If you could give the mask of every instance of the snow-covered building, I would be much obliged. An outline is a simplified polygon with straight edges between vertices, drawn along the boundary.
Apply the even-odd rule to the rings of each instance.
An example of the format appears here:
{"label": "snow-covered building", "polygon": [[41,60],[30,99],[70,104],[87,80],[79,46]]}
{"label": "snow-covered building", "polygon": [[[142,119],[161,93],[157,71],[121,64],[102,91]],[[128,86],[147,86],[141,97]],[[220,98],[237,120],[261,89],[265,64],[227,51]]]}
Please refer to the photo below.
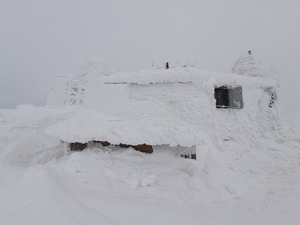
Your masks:
{"label": "snow-covered building", "polygon": [[61,76],[55,78],[48,97],[48,105],[61,105],[75,107],[74,112],[64,120],[47,129],[47,133],[58,137],[62,142],[69,143],[70,150],[82,150],[83,148],[109,144],[125,146],[130,146],[142,151],[151,152],[161,148],[169,148],[179,152],[179,154],[196,156],[196,153],[201,155],[206,147],[211,145],[207,141],[218,145],[230,141],[242,142],[249,145],[255,143],[259,136],[280,135],[280,126],[276,104],[278,84],[273,70],[255,61],[250,51],[246,56],[240,57],[234,65],[231,73],[219,73],[201,70],[193,66],[174,66],[170,63],[169,68],[133,71],[120,73],[112,71],[103,59],[91,59],[86,61],[79,74],[71,77]]}
{"label": "snow-covered building", "polygon": [[[276,98],[278,85],[270,70],[255,61],[250,54],[238,59],[231,73],[214,73],[186,65],[174,67],[175,63],[169,63],[169,70],[164,68],[122,73],[112,72],[103,60],[89,60],[79,75],[55,77],[49,96],[48,105],[38,107],[22,104],[13,109],[0,109],[0,224],[63,224],[67,225],[82,224],[188,224],[192,225],[207,224],[248,224],[299,225],[300,179],[300,132],[279,119]],[[145,148],[144,143],[154,154],[142,154],[136,150],[120,148],[129,146]],[[186,160],[176,156],[196,154],[197,160]],[[74,149],[88,147],[86,151],[78,152],[66,151],[67,147]]]}

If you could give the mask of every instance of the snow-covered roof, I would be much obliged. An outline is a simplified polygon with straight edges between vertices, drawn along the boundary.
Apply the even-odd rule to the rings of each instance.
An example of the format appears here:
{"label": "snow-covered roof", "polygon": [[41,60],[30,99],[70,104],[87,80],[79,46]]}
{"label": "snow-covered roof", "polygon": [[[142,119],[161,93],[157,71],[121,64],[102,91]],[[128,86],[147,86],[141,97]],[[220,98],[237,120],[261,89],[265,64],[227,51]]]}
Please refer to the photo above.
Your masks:
{"label": "snow-covered roof", "polygon": [[111,84],[125,83],[130,84],[144,84],[167,83],[179,83],[190,82],[197,83],[206,82],[210,80],[216,82],[216,85],[220,84],[227,85],[225,84],[231,85],[244,83],[251,84],[258,86],[270,86],[275,85],[268,80],[257,78],[246,77],[231,73],[219,73],[210,71],[202,70],[198,68],[190,67],[177,67],[179,68],[167,69],[162,69],[158,70],[154,69],[150,70],[140,70],[129,72],[124,72],[114,73],[109,76],[103,78],[104,83]]}

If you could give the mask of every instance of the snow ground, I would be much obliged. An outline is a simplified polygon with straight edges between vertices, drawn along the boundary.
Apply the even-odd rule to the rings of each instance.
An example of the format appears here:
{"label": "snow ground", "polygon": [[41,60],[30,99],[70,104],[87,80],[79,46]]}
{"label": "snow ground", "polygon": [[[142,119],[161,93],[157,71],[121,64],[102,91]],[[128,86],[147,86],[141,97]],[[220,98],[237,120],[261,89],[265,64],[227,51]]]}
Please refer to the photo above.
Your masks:
{"label": "snow ground", "polygon": [[231,224],[245,225],[252,224],[265,225],[300,224],[300,134],[286,129],[285,139],[279,141],[267,136],[259,139],[256,144],[248,146],[232,140],[216,143],[206,144],[197,161],[178,157],[171,151],[162,149],[155,149],[154,153],[149,155],[134,151],[108,147],[91,149],[81,152],[67,153],[61,146],[58,140],[47,135],[45,129],[63,118],[68,117],[72,109],[66,108],[34,108],[30,106],[21,106],[16,110],[0,110],[0,225],[35,225],[46,224],[69,225],[94,224],[117,225],[152,224],[223,225]]}

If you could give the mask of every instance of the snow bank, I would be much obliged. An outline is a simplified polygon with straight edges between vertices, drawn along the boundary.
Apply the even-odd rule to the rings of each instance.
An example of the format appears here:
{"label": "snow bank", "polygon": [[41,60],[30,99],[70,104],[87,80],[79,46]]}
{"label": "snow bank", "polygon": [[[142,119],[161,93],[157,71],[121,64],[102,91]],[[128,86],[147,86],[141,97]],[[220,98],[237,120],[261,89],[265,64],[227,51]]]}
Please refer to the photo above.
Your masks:
{"label": "snow bank", "polygon": [[52,124],[64,119],[66,115],[68,115],[72,109],[51,107],[35,107],[28,105],[21,105],[16,108],[16,110],[0,110],[0,114],[6,118],[1,124],[0,135],[0,147],[1,151],[0,164],[11,164],[21,166],[26,166],[38,163],[44,163],[64,155],[63,148],[59,139],[45,134],[45,129]]}
{"label": "snow bank", "polygon": [[52,128],[79,118],[84,121],[90,119],[96,123],[125,123],[121,118],[78,107],[43,107],[21,106],[14,110],[0,110],[0,114],[5,118],[0,127],[0,224],[62,224],[66,225],[89,224],[163,224],[167,223],[178,224],[236,224],[240,225],[255,224],[281,225],[283,221],[291,225],[297,225],[299,221],[300,159],[300,134],[285,132],[285,138],[281,141],[269,135],[256,136],[256,141],[240,142],[235,136],[225,141],[218,141],[212,136],[204,136],[197,150],[197,161],[176,157],[175,152],[166,147],[155,148],[153,154],[149,155],[137,152],[131,149],[126,150],[115,147],[93,148],[83,152],[67,153],[56,136],[47,134]]}
{"label": "snow bank", "polygon": [[[260,224],[281,225],[283,221],[291,225],[298,225],[300,216],[299,211],[300,170],[299,165],[299,141],[279,143],[272,139],[260,138],[260,146],[253,148],[231,141],[226,142],[222,145],[216,145],[208,142],[204,143],[200,160],[196,161],[177,157],[170,151],[162,148],[150,155],[144,154],[130,149],[126,150],[110,147],[90,149],[82,152],[76,152],[60,156],[55,159],[37,163],[33,161],[25,167],[19,168],[22,159],[13,164],[0,164],[0,224],[61,224],[65,225],[94,224],[158,224],[188,224],[195,225],[232,224],[241,225]],[[28,154],[34,158],[39,158],[43,155],[33,155],[29,145],[22,149],[24,155]],[[8,159],[3,152],[6,148],[2,147],[0,153],[1,162]],[[38,137],[34,134],[26,138],[31,143]],[[40,146],[41,151],[48,152],[49,148]],[[25,138],[23,132],[15,135]],[[15,142],[24,142],[23,138]],[[11,147],[9,151],[17,151]],[[1,137],[1,145],[3,138],[3,133]],[[288,146],[294,143],[294,147]],[[65,153],[61,148],[60,152]]]}

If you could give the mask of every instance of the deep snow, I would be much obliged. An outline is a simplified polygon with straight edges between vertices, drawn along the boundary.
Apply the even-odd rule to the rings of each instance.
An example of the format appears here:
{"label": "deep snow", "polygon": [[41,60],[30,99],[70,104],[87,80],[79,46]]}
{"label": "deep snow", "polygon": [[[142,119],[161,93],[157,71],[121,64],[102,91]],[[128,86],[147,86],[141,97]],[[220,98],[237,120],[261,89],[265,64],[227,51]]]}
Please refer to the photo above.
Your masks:
{"label": "deep snow", "polygon": [[257,138],[255,143],[248,145],[232,140],[212,143],[209,139],[204,142],[197,161],[178,157],[171,151],[164,149],[157,149],[150,155],[140,153],[131,149],[125,150],[110,147],[90,149],[82,152],[69,153],[62,148],[58,139],[47,134],[46,130],[58,121],[66,119],[74,112],[74,107],[35,107],[23,105],[14,110],[0,110],[0,225],[21,225],[60,224],[64,225],[95,224],[131,224],[158,224],[221,225],[243,224],[280,225],[284,224],[295,225],[300,224],[300,132],[290,130],[289,126],[283,127],[283,136],[280,140],[268,135]]}
{"label": "deep snow", "polygon": [[[114,73],[103,59],[95,59],[87,60],[76,77],[58,77],[51,88],[48,103],[56,106],[35,107],[28,105],[22,105],[13,110],[0,109],[0,225],[87,225],[99,224],[108,225],[244,225],[300,225],[300,132],[281,120],[276,100],[279,86],[274,70],[257,62],[249,54],[238,59],[232,70],[234,74],[225,74],[203,71],[193,67],[184,66],[180,68],[163,69],[122,73]],[[239,86],[243,88],[244,109],[240,110],[230,109],[216,109],[216,102],[214,98],[214,88],[224,85],[234,87]],[[146,143],[154,146],[154,154],[144,154],[131,149],[121,149],[115,146],[92,146],[83,152],[67,152],[65,142],[86,141],[93,140],[109,141],[115,145],[120,143],[137,144]],[[178,145],[197,150],[197,160],[185,159],[178,156],[179,147],[171,148]],[[270,108],[270,100],[275,100],[274,105]]]}

